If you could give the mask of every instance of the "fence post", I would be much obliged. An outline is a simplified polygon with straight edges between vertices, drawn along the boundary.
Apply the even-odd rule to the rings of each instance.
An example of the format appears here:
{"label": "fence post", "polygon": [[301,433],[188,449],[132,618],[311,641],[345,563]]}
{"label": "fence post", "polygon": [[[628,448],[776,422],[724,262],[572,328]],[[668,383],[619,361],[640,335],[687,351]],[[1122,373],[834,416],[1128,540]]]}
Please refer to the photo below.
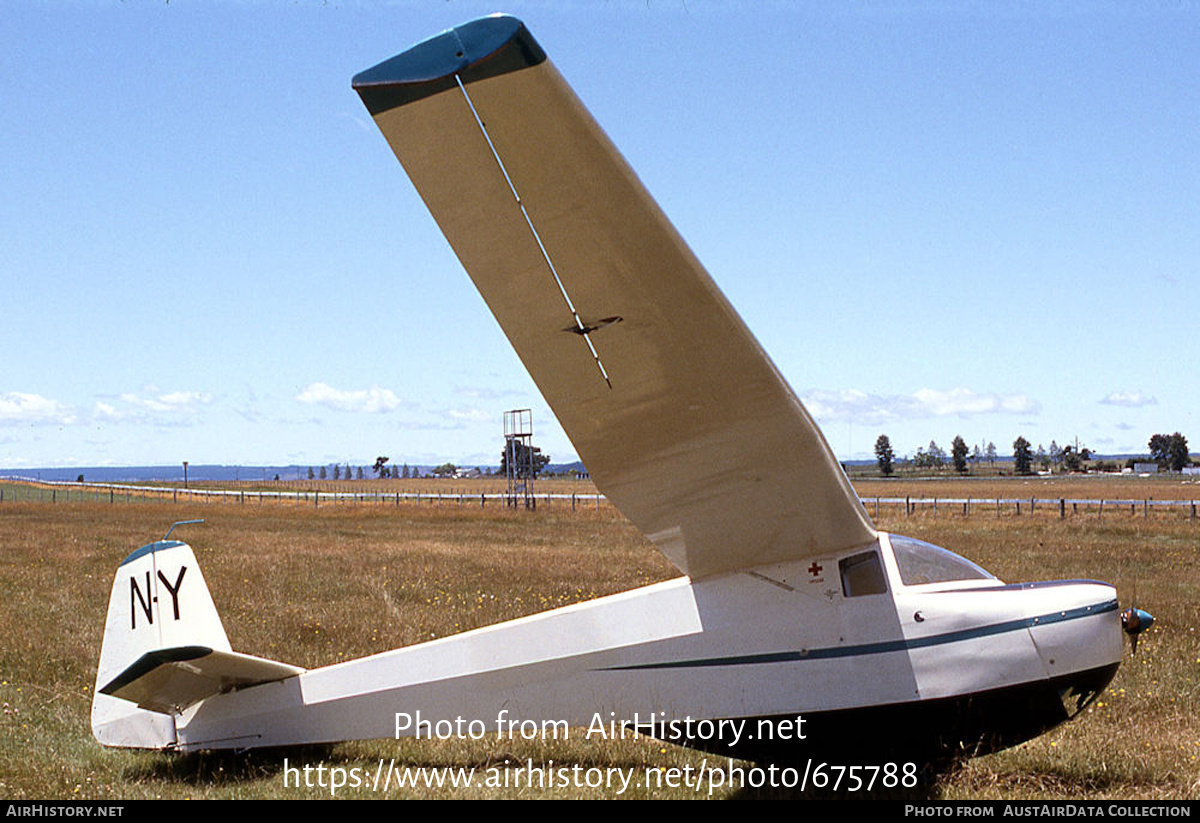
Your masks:
{"label": "fence post", "polygon": [[910,497],[906,495],[905,502],[905,509],[906,517],[910,516],[911,510],[911,502]]}
{"label": "fence post", "polygon": [[1065,499],[1060,498],[1060,519],[1065,519]]}
{"label": "fence post", "polygon": [[1147,499],[1145,500],[1144,501],[1144,518],[1148,518],[1148,499]]}

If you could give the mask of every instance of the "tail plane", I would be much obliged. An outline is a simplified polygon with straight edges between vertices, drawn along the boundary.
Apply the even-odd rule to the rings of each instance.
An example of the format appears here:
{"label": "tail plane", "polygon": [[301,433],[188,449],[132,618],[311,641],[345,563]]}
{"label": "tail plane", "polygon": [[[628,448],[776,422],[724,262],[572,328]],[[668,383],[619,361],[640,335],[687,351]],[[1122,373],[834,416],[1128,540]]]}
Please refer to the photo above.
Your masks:
{"label": "tail plane", "polygon": [[92,708],[93,735],[104,745],[143,748],[172,748],[176,739],[175,719],[188,708],[213,695],[294,676],[305,669],[232,651],[193,551],[186,543],[165,539],[144,546],[126,557],[116,573],[110,598]]}

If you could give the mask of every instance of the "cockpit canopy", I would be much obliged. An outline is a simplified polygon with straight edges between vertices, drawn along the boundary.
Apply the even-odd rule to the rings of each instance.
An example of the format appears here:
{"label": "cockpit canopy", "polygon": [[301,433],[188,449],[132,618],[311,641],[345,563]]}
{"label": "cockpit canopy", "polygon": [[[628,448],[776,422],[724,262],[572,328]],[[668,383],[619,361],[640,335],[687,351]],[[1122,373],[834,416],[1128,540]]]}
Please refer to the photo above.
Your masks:
{"label": "cockpit canopy", "polygon": [[971,561],[938,546],[913,538],[890,534],[889,539],[903,585],[910,586],[956,581],[989,580],[996,581],[996,577]]}
{"label": "cockpit canopy", "polygon": [[[971,561],[940,547],[918,539],[893,534],[881,535],[881,540],[875,545],[838,559],[843,596],[850,597],[887,593],[888,589],[887,577],[892,576],[892,587],[932,586],[938,584],[957,584],[949,588],[970,588],[1003,585],[996,577]],[[881,556],[889,544],[895,564],[887,563],[892,571],[886,571]]]}

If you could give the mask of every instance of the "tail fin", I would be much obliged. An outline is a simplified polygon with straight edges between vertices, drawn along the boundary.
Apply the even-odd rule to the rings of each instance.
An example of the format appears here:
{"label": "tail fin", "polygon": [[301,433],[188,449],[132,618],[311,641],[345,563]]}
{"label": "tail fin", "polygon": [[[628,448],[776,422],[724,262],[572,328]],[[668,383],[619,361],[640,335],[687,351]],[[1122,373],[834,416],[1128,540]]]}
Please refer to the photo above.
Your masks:
{"label": "tail fin", "polygon": [[169,748],[175,744],[175,716],[188,707],[216,694],[294,676],[304,669],[233,652],[191,548],[179,541],[163,540],[147,545],[129,555],[118,568],[110,598],[92,708],[92,728],[96,739],[104,745],[143,748]]}

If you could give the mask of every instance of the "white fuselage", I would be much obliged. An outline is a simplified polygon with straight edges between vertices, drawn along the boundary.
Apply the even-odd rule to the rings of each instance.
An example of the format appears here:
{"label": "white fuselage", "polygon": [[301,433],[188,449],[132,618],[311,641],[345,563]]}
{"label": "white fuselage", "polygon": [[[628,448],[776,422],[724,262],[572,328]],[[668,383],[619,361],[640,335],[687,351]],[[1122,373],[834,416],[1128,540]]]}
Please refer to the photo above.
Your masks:
{"label": "white fuselage", "polygon": [[[529,723],[587,727],[598,722],[675,723],[655,733],[716,751],[755,755],[754,726],[762,718],[784,723],[801,715],[813,721],[805,738],[827,751],[834,741],[813,738],[822,718],[837,718],[837,729],[862,710],[898,713],[944,707],[952,718],[963,712],[956,699],[1035,692],[1045,684],[1067,702],[1073,676],[1089,673],[1082,697],[1047,722],[1037,721],[1035,733],[1074,714],[1112,674],[1123,653],[1115,590],[1106,584],[1084,581],[1007,586],[994,578],[905,585],[887,534],[879,542],[840,555],[780,564],[694,581],[684,578],[329,667],[205,700],[177,719],[179,749],[240,748],[413,735],[428,737],[516,730]],[[740,728],[705,726],[707,737],[681,734],[687,720],[747,720]],[[988,733],[986,718],[963,723],[966,736]],[[976,745],[941,728],[941,745]],[[856,576],[849,562],[870,561]]]}

